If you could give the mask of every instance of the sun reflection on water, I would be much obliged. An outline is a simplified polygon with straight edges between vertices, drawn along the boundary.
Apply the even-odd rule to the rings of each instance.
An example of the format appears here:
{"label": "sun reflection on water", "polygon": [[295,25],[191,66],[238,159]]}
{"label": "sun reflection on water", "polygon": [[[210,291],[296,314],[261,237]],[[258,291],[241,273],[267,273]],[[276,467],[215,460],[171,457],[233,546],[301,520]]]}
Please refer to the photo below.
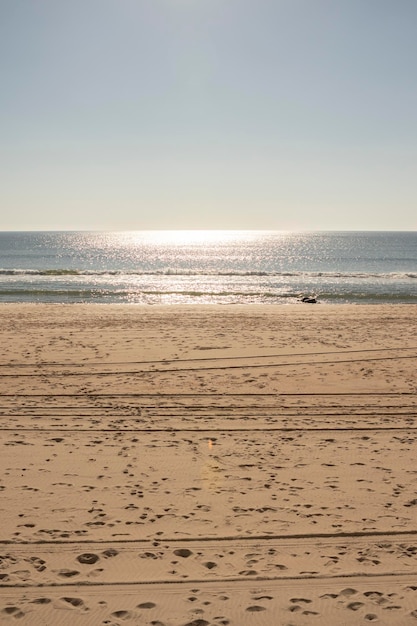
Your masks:
{"label": "sun reflection on water", "polygon": [[159,231],[143,231],[137,233],[138,240],[144,243],[160,245],[175,245],[179,246],[190,245],[220,244],[230,242],[234,242],[252,239],[260,234],[258,231],[227,230],[163,230]]}

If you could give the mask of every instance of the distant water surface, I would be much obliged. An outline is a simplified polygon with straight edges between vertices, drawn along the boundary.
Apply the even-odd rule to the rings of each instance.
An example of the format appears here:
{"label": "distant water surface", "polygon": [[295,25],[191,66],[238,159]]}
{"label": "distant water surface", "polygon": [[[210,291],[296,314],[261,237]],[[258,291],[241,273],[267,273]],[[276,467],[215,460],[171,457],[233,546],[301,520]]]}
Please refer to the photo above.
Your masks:
{"label": "distant water surface", "polygon": [[183,304],[199,303],[230,304],[234,303],[283,304],[299,302],[302,295],[314,295],[320,303],[417,303],[417,232],[287,232],[257,231],[173,231],[109,232],[49,232],[0,232],[0,302],[13,302]]}

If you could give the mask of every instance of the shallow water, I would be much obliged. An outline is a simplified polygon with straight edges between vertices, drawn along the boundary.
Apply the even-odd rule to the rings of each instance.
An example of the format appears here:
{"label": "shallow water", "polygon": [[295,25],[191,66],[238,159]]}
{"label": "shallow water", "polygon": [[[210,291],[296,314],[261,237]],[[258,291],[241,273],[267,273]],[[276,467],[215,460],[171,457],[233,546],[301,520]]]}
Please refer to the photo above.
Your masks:
{"label": "shallow water", "polygon": [[260,231],[130,231],[123,232],[0,232],[0,302],[17,302],[177,304],[205,303],[226,304],[236,303],[283,304],[296,302],[304,295],[314,295],[320,303],[417,303],[417,232],[282,232]]}

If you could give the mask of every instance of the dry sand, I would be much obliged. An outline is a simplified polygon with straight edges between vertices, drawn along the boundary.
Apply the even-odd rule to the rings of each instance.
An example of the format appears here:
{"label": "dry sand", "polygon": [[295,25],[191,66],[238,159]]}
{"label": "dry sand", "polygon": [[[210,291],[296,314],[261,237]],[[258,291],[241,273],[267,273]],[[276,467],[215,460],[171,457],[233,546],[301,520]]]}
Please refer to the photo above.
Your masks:
{"label": "dry sand", "polygon": [[0,544],[0,624],[46,625],[261,626],[417,625],[417,418],[417,308],[412,306],[300,306],[175,307],[22,305],[0,305],[1,521]]}

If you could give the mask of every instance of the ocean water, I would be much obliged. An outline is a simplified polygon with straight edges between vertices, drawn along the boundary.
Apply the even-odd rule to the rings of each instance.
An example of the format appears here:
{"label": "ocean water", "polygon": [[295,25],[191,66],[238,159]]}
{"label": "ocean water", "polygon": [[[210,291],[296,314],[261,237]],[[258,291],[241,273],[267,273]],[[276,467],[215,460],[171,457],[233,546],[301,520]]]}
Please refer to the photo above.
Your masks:
{"label": "ocean water", "polygon": [[155,304],[286,304],[298,302],[303,295],[315,296],[318,303],[417,303],[417,232],[283,232],[261,231],[161,231],[97,232],[0,232],[0,302],[108,303]]}

